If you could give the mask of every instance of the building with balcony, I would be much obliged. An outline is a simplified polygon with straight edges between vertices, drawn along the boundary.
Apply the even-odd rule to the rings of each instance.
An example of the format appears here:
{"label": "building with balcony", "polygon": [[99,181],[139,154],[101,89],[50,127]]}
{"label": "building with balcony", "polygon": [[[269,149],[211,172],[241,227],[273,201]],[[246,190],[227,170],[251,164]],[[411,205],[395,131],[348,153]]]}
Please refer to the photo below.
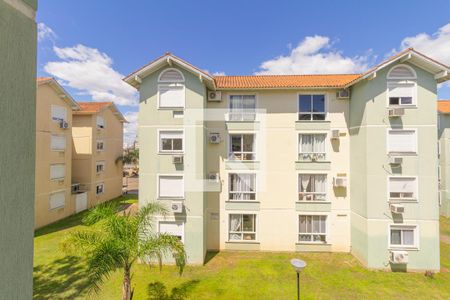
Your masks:
{"label": "building with balcony", "polygon": [[159,231],[179,236],[185,245],[190,263],[202,264],[208,250],[313,251],[351,252],[367,267],[380,269],[439,270],[439,218],[436,97],[437,84],[450,79],[450,68],[412,49],[407,49],[362,74],[320,75],[212,76],[168,52],[123,79],[140,91],[139,123],[140,175],[139,205],[157,201],[166,205],[171,212],[167,217],[160,216],[155,226]]}

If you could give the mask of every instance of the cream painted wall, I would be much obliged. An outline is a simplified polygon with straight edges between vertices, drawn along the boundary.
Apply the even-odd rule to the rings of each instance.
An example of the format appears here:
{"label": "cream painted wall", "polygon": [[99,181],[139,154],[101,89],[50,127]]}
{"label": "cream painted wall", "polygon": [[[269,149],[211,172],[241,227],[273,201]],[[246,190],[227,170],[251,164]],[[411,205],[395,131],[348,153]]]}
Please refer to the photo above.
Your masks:
{"label": "cream painted wall", "polygon": [[[54,89],[47,84],[40,84],[37,89],[36,122],[36,161],[35,165],[36,169],[35,200],[35,228],[38,228],[66,217],[72,214],[75,208],[74,203],[71,199],[71,184],[72,148],[71,146],[72,136],[70,128],[72,125],[72,109],[58,94]],[[69,124],[69,129],[61,129],[58,122],[52,120],[51,109],[51,105],[57,105],[65,107],[67,111],[67,121]],[[66,172],[64,180],[56,181],[50,179],[50,164],[65,164],[65,170]],[[50,204],[49,202],[51,193],[65,191],[65,206],[60,208],[50,210]],[[60,135],[64,135],[66,139],[66,149],[63,151],[52,151],[51,146],[51,134]]]}

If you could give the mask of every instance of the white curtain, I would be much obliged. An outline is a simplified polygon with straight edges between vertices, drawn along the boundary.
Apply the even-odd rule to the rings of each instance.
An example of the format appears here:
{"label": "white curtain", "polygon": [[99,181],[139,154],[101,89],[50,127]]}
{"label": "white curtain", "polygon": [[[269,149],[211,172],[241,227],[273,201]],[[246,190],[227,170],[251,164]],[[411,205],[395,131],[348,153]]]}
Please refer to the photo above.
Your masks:
{"label": "white curtain", "polygon": [[250,200],[250,194],[244,192],[252,192],[254,191],[255,183],[255,179],[253,174],[231,174],[231,185],[232,199],[235,200]]}
{"label": "white curtain", "polygon": [[309,175],[300,175],[301,184],[302,192],[306,192],[311,191],[310,180],[311,180],[311,176]]}
{"label": "white curtain", "polygon": [[313,152],[318,153],[325,153],[325,139],[326,135],[324,134],[317,134],[315,135],[314,136],[314,145]]}
{"label": "white curtain", "polygon": [[313,151],[313,145],[312,141],[313,135],[309,134],[301,134],[300,145],[300,149],[301,153],[312,153]]}
{"label": "white curtain", "polygon": [[[230,215],[230,224],[229,231],[232,232],[238,232],[242,231],[241,227],[242,223],[242,215]],[[241,238],[241,234],[239,233],[230,233],[230,235],[229,239],[232,240],[240,240]]]}
{"label": "white curtain", "polygon": [[318,192],[325,193],[326,191],[326,176],[324,175],[314,175],[314,192]]}

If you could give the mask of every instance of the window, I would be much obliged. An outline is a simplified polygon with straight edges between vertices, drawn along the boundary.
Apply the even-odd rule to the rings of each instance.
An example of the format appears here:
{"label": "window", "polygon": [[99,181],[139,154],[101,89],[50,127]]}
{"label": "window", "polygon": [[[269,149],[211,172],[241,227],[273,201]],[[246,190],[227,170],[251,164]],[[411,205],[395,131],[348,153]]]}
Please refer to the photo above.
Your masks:
{"label": "window", "polygon": [[183,131],[160,131],[159,134],[159,151],[162,152],[166,152],[170,153],[175,152],[181,152],[183,151],[184,143],[183,141],[184,135]]}
{"label": "window", "polygon": [[96,162],[96,171],[97,173],[104,172],[105,170],[105,162],[103,161],[99,161],[101,162]]}
{"label": "window", "polygon": [[390,227],[389,244],[391,248],[418,248],[418,230],[416,225],[391,225]]}
{"label": "window", "polygon": [[51,114],[52,120],[57,121],[65,121],[67,118],[67,111],[65,107],[57,105],[51,105]]}
{"label": "window", "polygon": [[299,231],[298,242],[324,243],[328,242],[327,241],[327,233],[326,226],[327,216],[323,215],[299,215]]}
{"label": "window", "polygon": [[65,175],[65,164],[53,164],[55,165],[50,165],[50,179],[53,180],[60,180],[64,179]]}
{"label": "window", "polygon": [[96,124],[98,129],[104,129],[105,127],[105,121],[103,117],[99,116],[97,116],[96,119]]}
{"label": "window", "polygon": [[398,83],[388,82],[388,88],[389,106],[407,106],[414,105],[416,101],[414,96],[415,92],[415,83]]}
{"label": "window", "polygon": [[299,95],[299,120],[325,120],[326,115],[325,110],[325,95]]}
{"label": "window", "polygon": [[167,175],[163,176],[159,176],[158,179],[158,198],[184,198],[184,178],[183,176],[175,175]]}
{"label": "window", "polygon": [[184,242],[184,223],[182,222],[159,222],[159,233],[164,233],[173,236],[178,237],[181,242]]}
{"label": "window", "polygon": [[158,108],[176,108],[178,107],[183,108],[185,104],[185,98],[184,77],[178,70],[174,69],[168,69],[163,71],[160,75],[158,80],[160,84],[158,86]]}
{"label": "window", "polygon": [[62,151],[66,149],[66,137],[63,135],[51,135],[51,149],[54,151]]}
{"label": "window", "polygon": [[245,201],[252,200],[256,200],[256,174],[244,174],[241,173],[237,174],[229,174],[229,200],[240,200]]}
{"label": "window", "polygon": [[327,175],[323,174],[299,174],[299,181],[298,185],[299,193],[299,201],[326,201]]}
{"label": "window", "polygon": [[59,192],[58,192],[50,194],[49,203],[49,209],[51,210],[63,207],[65,206],[65,192],[63,191]]}
{"label": "window", "polygon": [[229,157],[233,160],[255,160],[256,155],[255,154],[255,134],[230,134],[230,153]]}
{"label": "window", "polygon": [[96,143],[96,147],[97,151],[103,151],[105,148],[105,142],[102,140],[97,140]]}
{"label": "window", "polygon": [[230,121],[254,121],[256,114],[256,95],[231,95],[230,98]]}
{"label": "window", "polygon": [[389,177],[389,196],[390,200],[417,200],[417,177]]}
{"label": "window", "polygon": [[104,193],[104,184],[102,183],[100,183],[96,185],[96,195],[99,195]]}
{"label": "window", "polygon": [[229,214],[229,241],[256,241],[256,214]]}
{"label": "window", "polygon": [[299,134],[299,161],[322,161],[326,160],[326,152],[325,148],[326,134]]}
{"label": "window", "polygon": [[417,153],[417,137],[416,130],[388,130],[388,153]]}

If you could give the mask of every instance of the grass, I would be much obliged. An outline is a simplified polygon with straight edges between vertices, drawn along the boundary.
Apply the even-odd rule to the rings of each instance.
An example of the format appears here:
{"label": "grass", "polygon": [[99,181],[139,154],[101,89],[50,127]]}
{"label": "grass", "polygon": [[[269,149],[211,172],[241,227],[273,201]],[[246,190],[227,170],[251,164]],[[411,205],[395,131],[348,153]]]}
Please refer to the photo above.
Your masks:
{"label": "grass", "polygon": [[[441,264],[444,271],[434,275],[434,278],[425,277],[423,273],[397,273],[366,270],[352,255],[344,253],[273,253],[251,252],[230,252],[210,253],[205,266],[188,266],[180,278],[173,266],[165,266],[161,272],[155,267],[151,268],[145,265],[135,265],[132,284],[135,288],[134,299],[262,299],[295,299],[296,285],[295,276],[289,264],[289,260],[294,257],[299,257],[307,261],[308,265],[301,277],[303,299],[427,299],[450,299],[450,245],[441,243]],[[66,255],[59,249],[59,244],[64,237],[72,231],[83,226],[80,221],[85,213],[80,213],[37,231],[35,239],[34,299],[119,299],[121,294],[121,271],[115,272],[102,288],[100,294],[88,294],[86,281],[84,275],[85,266],[80,258]],[[441,233],[450,234],[450,219],[441,218]],[[129,203],[136,202],[131,195],[115,200]]]}

